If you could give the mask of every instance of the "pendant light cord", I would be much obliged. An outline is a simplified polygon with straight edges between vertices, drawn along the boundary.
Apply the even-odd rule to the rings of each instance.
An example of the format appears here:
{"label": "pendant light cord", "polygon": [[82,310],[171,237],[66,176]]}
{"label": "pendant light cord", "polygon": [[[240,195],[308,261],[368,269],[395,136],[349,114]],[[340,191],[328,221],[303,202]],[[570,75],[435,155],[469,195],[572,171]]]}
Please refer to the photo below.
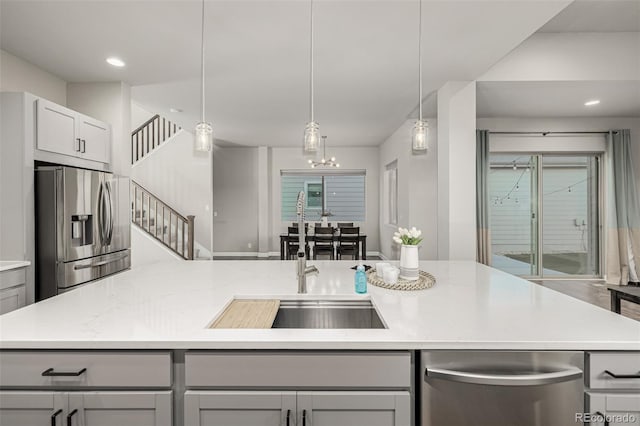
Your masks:
{"label": "pendant light cord", "polygon": [[419,58],[419,120],[422,121],[423,114],[422,109],[422,54],[421,50],[422,38],[422,0],[419,0],[419,40],[418,44]]}
{"label": "pendant light cord", "polygon": [[311,0],[310,3],[310,121],[314,123],[314,35],[313,4],[313,0]]}
{"label": "pendant light cord", "polygon": [[201,117],[203,124],[205,121],[205,41],[204,34],[205,18],[205,0],[202,0],[201,27]]}

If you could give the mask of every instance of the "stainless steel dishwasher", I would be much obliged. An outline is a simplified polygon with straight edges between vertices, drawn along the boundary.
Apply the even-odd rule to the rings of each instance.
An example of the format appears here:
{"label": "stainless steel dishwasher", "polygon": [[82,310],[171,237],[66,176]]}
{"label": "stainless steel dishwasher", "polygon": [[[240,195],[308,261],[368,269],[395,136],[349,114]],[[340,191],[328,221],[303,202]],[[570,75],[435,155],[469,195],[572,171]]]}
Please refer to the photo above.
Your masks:
{"label": "stainless steel dishwasher", "polygon": [[423,351],[421,355],[422,378],[420,415],[422,426],[563,426],[576,425],[576,413],[582,413],[584,404],[584,385],[583,376],[584,352],[567,352],[547,351],[543,352],[507,351]]}

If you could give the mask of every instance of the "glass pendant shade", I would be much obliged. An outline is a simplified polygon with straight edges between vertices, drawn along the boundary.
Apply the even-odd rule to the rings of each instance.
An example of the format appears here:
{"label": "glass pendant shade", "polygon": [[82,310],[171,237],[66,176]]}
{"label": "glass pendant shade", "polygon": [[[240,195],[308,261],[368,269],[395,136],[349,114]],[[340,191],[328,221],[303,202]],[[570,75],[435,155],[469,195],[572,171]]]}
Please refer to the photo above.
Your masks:
{"label": "glass pendant shade", "polygon": [[428,150],[428,142],[429,130],[428,123],[423,120],[418,120],[415,124],[412,131],[412,150],[414,154],[426,154]]}
{"label": "glass pendant shade", "polygon": [[212,147],[213,143],[213,129],[211,124],[205,122],[201,122],[196,125],[194,135],[195,151],[210,151]]}
{"label": "glass pendant shade", "polygon": [[305,129],[304,136],[304,154],[312,154],[317,152],[319,145],[319,127],[318,123],[312,121],[307,124]]}

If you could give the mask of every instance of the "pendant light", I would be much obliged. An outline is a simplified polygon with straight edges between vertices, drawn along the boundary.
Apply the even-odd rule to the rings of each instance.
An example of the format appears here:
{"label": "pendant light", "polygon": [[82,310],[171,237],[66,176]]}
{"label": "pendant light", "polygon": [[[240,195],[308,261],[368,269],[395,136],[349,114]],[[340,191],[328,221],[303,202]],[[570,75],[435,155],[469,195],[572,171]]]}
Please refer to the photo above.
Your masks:
{"label": "pendant light", "polygon": [[202,0],[201,45],[201,121],[196,124],[194,132],[194,142],[196,151],[209,151],[212,149],[213,141],[213,129],[211,124],[206,122],[205,117],[205,37],[205,0]]}
{"label": "pendant light", "polygon": [[427,122],[423,120],[422,103],[423,102],[422,95],[422,53],[421,49],[422,37],[422,0],[419,0],[419,30],[418,51],[419,73],[419,119],[416,121],[412,130],[412,152],[416,155],[422,155],[427,153],[428,149],[428,145],[429,127]]}
{"label": "pendant light", "polygon": [[305,154],[312,154],[317,152],[319,144],[319,124],[314,119],[314,45],[313,22],[313,0],[310,0],[310,83],[310,104],[309,109],[310,119],[305,128],[304,135],[304,142],[303,149]]}
{"label": "pendant light", "polygon": [[336,157],[332,156],[331,158],[327,158],[326,153],[326,140],[327,136],[322,136],[323,148],[323,155],[320,161],[317,161],[309,159],[308,162],[311,168],[322,167],[332,167],[339,168],[340,164],[337,161]]}

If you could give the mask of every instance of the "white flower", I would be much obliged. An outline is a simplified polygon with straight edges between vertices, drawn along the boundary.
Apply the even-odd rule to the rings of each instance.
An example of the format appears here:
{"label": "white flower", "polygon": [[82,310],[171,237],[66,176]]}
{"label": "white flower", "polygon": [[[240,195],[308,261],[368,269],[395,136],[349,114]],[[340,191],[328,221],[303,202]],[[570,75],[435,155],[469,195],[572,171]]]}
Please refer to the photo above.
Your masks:
{"label": "white flower", "polygon": [[402,235],[398,232],[395,232],[393,236],[397,238],[400,238],[401,236]]}
{"label": "white flower", "polygon": [[402,244],[402,240],[398,237],[395,237],[394,235],[393,240],[394,242],[400,244]]}

